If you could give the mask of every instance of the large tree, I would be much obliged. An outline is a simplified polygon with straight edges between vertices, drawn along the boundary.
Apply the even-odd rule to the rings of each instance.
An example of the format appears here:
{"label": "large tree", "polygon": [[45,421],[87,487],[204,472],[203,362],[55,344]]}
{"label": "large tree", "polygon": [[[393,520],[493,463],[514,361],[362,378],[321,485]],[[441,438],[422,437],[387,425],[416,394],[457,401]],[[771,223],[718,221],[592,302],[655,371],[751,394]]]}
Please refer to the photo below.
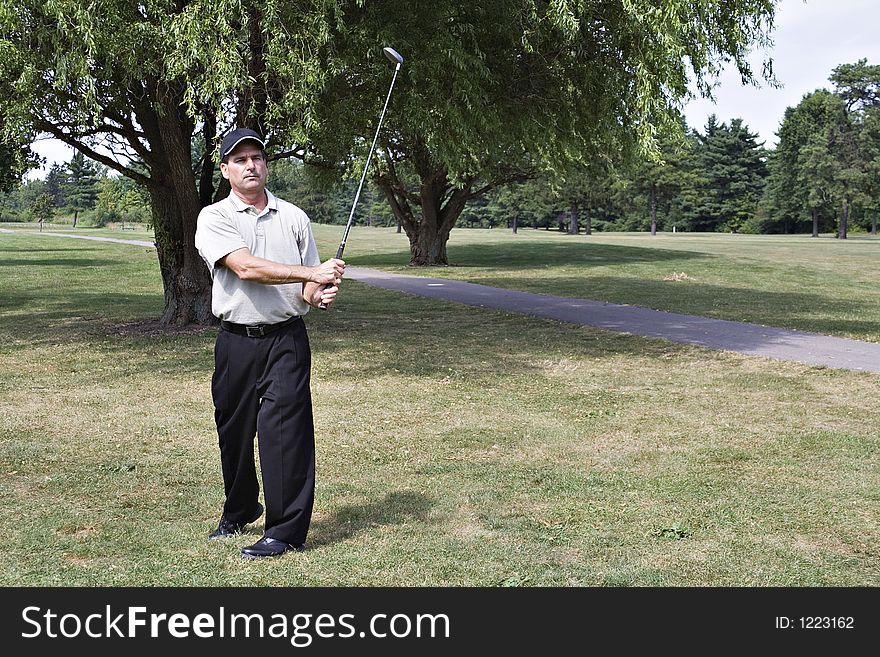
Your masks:
{"label": "large tree", "polygon": [[[380,47],[391,44],[408,58],[388,116],[375,176],[410,239],[413,264],[444,264],[448,234],[468,200],[506,181],[605,155],[652,149],[656,131],[673,125],[675,105],[687,95],[691,78],[704,93],[723,64],[732,61],[746,80],[755,78],[745,58],[756,43],[766,42],[777,0],[552,0],[497,0],[491,3],[457,0],[415,3],[404,0],[312,0],[308,2],[217,0],[22,0],[0,7],[0,78],[7,92],[0,99],[0,113],[17,132],[47,133],[143,185],[150,195],[166,301],[164,322],[211,322],[208,272],[192,246],[197,210],[217,197],[214,155],[218,136],[233,122],[257,128],[269,136],[273,158],[295,154],[312,163],[355,170],[362,165],[391,74]],[[193,142],[206,157],[195,157]]]}
{"label": "large tree", "polygon": [[796,107],[787,109],[778,133],[780,138],[772,164],[766,205],[772,222],[786,229],[811,216],[813,235],[818,235],[821,225],[831,225],[837,215],[837,236],[845,239],[853,209],[871,213],[880,203],[880,184],[877,177],[880,172],[880,66],[868,65],[865,59],[852,64],[844,64],[835,68],[830,78],[835,87],[835,92],[822,89],[806,95]]}
{"label": "large tree", "polygon": [[[302,97],[314,92],[306,73],[319,63],[313,52],[325,38],[323,23],[331,2],[292,3],[268,0],[243,3],[223,0],[53,0],[24,0],[0,5],[0,81],[6,91],[0,98],[0,112],[9,134],[46,134],[63,141],[81,153],[141,184],[149,194],[165,296],[164,323],[211,323],[209,273],[193,245],[198,211],[217,197],[215,154],[220,133],[235,122],[262,129],[278,116],[267,114],[265,97],[272,92],[287,110],[286,119],[301,115]],[[284,92],[266,72],[270,65],[286,82],[295,83],[296,93]],[[224,78],[223,104],[213,104],[213,76]],[[201,49],[226,52],[209,63],[200,58]]]}
{"label": "large tree", "polygon": [[835,68],[830,78],[835,87],[835,92],[847,109],[830,128],[828,145],[836,163],[835,179],[841,204],[838,238],[846,238],[851,212],[855,206],[876,208],[878,201],[878,184],[875,176],[880,168],[877,162],[880,147],[878,143],[877,114],[880,109],[880,65],[870,65],[863,59],[853,64],[844,64]]}
{"label": "large tree", "polygon": [[733,60],[746,80],[754,78],[744,57],[756,42],[764,42],[772,20],[775,1],[601,0],[538,2],[534,0],[500,0],[491,3],[445,1],[418,5],[416,12],[407,0],[353,5],[330,45],[333,57],[343,64],[319,107],[319,128],[310,135],[322,158],[359,165],[360,159],[351,160],[353,142],[364,150],[390,73],[375,48],[377,42],[392,44],[408,57],[388,117],[375,177],[410,239],[411,265],[447,264],[447,237],[467,202],[495,186],[545,170],[561,175],[599,158],[616,160],[638,151],[656,153],[655,135],[660,131],[677,129],[677,103],[688,94],[689,78],[705,90],[722,63]]}
{"label": "large tree", "polygon": [[770,167],[767,194],[769,216],[766,227],[783,232],[793,232],[809,218],[812,225],[814,237],[818,235],[821,219],[830,215],[830,206],[833,200],[832,164],[829,159],[827,148],[829,128],[842,117],[845,111],[842,101],[829,91],[821,89],[805,95],[797,106],[787,108],[777,134],[779,138]]}

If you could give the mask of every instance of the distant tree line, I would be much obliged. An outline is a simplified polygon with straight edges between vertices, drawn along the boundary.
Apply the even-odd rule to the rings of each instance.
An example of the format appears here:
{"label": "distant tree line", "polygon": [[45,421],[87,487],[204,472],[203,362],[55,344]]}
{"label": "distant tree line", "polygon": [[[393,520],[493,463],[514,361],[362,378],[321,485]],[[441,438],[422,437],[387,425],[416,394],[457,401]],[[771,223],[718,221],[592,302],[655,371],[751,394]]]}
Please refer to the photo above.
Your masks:
{"label": "distant tree line", "polygon": [[459,226],[559,229],[570,233],[600,231],[710,231],[764,233],[807,233],[834,232],[843,239],[853,229],[876,233],[880,206],[880,66],[861,61],[836,67],[830,78],[835,91],[821,89],[805,95],[798,105],[787,109],[778,131],[779,142],[773,151],[766,148],[739,118],[726,125],[710,117],[702,133],[682,124],[684,139],[660,139],[661,161],[643,160],[564,172],[567,183],[545,177],[491,192],[463,212]]}
{"label": "distant tree line", "polygon": [[105,226],[112,223],[150,223],[149,201],[140,187],[132,179],[109,175],[107,168],[88,159],[81,153],[75,153],[69,162],[52,164],[44,179],[26,181],[0,194],[0,221],[50,221],[55,219],[76,225]]}
{"label": "distant tree line", "polygon": [[558,180],[546,177],[533,179],[516,186],[488,194],[483,203],[464,211],[460,225],[470,226],[556,229],[571,233],[602,231],[651,231],[676,229],[680,231],[740,231],[755,216],[768,176],[768,153],[739,119],[719,124],[713,115],[702,133],[683,127],[684,137],[678,140],[661,139],[662,161],[640,160],[630,163],[614,163],[582,169]]}

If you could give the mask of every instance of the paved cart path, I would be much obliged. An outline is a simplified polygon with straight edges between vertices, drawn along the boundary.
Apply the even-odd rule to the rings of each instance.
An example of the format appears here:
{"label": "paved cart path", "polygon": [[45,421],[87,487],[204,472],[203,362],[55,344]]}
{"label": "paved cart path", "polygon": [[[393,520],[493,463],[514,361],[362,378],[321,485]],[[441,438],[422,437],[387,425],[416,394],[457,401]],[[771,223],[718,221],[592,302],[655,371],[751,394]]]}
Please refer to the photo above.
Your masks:
{"label": "paved cart path", "polygon": [[[655,310],[647,308],[517,291],[446,279],[390,273],[361,267],[348,266],[346,277],[377,287],[421,296],[596,327],[600,329],[666,339],[674,342],[698,345],[709,348],[808,364],[868,372],[880,372],[880,344],[828,336],[806,332]],[[105,241],[153,247],[153,242],[42,232],[28,233]],[[0,228],[0,232],[19,232]]]}
{"label": "paved cart path", "polygon": [[496,309],[644,336],[662,338],[672,341],[745,354],[831,367],[880,373],[880,344],[821,335],[812,333],[661,311],[641,307],[509,290],[453,280],[387,273],[371,269],[349,266],[346,271],[346,277],[377,287],[476,306]]}

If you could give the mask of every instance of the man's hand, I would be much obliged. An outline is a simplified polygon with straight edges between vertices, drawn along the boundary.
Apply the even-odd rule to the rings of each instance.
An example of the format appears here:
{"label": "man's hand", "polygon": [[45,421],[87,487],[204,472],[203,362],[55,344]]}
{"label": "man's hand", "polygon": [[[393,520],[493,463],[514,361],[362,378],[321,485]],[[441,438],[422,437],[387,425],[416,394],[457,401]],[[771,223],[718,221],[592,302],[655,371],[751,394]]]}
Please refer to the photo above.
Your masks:
{"label": "man's hand", "polygon": [[316,287],[311,294],[311,298],[308,299],[308,303],[314,307],[319,307],[323,309],[327,308],[332,304],[336,297],[339,289],[337,285],[328,286]]}
{"label": "man's hand", "polygon": [[333,285],[338,286],[344,274],[345,262],[339,259],[332,258],[320,264],[318,267],[313,268],[311,281],[320,285],[325,286]]}
{"label": "man's hand", "polygon": [[303,285],[303,298],[313,307],[325,309],[335,300],[345,269],[345,262],[339,259],[331,258],[311,270],[312,274],[311,280]]}

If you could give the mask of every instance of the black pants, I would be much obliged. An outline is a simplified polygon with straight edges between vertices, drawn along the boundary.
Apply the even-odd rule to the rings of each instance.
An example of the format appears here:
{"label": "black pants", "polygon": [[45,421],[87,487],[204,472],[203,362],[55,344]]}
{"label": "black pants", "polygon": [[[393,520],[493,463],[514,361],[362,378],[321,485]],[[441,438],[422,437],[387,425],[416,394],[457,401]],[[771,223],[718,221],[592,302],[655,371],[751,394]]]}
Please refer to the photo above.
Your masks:
{"label": "black pants", "polygon": [[230,521],[242,523],[250,521],[256,513],[259,491],[254,458],[254,437],[257,436],[265,506],[265,535],[295,545],[304,544],[309,527],[314,499],[315,465],[314,431],[310,387],[310,348],[304,322],[299,320],[263,337],[249,337],[220,329],[215,346],[215,367],[212,386],[225,492],[224,514]]}

